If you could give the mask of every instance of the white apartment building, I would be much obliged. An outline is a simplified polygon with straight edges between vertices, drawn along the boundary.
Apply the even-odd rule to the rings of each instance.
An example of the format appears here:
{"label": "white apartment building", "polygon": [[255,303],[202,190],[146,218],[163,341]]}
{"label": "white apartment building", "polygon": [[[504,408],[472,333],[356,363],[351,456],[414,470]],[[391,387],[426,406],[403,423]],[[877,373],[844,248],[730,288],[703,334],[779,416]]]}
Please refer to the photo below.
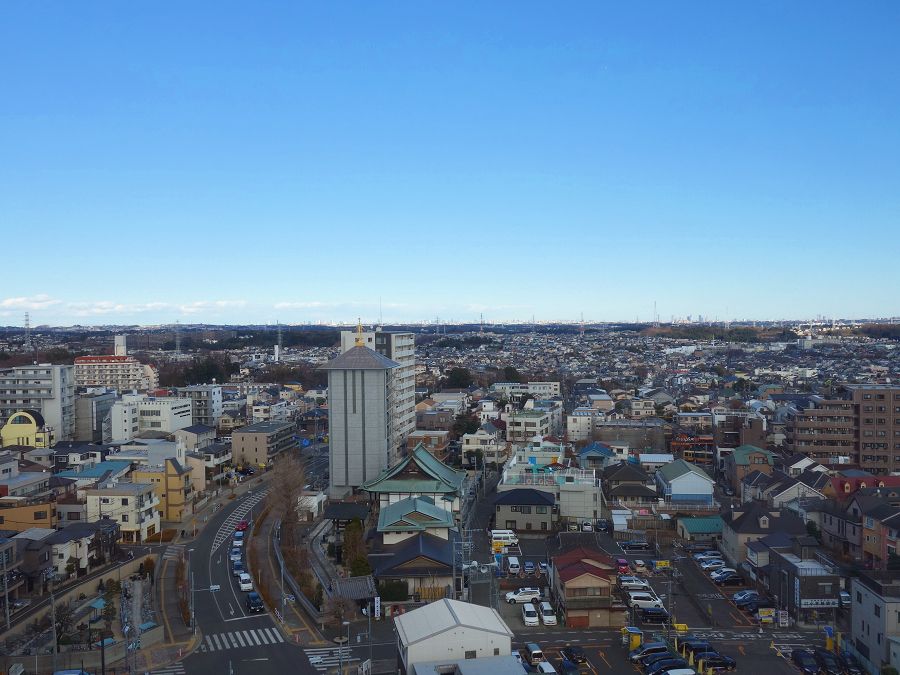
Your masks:
{"label": "white apartment building", "polygon": [[397,420],[392,373],[400,365],[361,343],[342,354],[321,367],[328,375],[329,437],[329,489],[331,497],[342,497],[369,480],[373,479],[396,461],[400,434],[396,424]]}
{"label": "white apartment building", "polygon": [[193,405],[193,424],[202,424],[207,426],[216,427],[223,414],[223,406],[222,385],[194,385],[176,388],[177,395],[182,398],[187,398],[191,400]]}
{"label": "white apartment building", "polygon": [[466,458],[466,453],[481,451],[484,463],[488,465],[492,463],[502,466],[508,458],[511,448],[511,444],[500,438],[500,432],[492,425],[487,425],[488,429],[484,427],[478,429],[475,433],[462,435],[461,455]]}
{"label": "white apartment building", "polygon": [[550,412],[528,410],[510,413],[507,419],[507,440],[514,443],[521,443],[529,441],[536,436],[543,437],[551,434],[551,416]]}
{"label": "white apartment building", "polygon": [[629,416],[634,419],[638,419],[646,417],[652,417],[656,415],[656,403],[651,399],[632,399],[627,403],[629,410]]}
{"label": "white apartment building", "polygon": [[130,441],[140,432],[151,431],[170,433],[192,426],[192,403],[189,399],[168,397],[150,397],[144,394],[126,394],[111,407],[110,414],[109,432],[110,438],[106,441]]}
{"label": "white apartment building", "polygon": [[561,396],[561,386],[560,382],[530,382],[526,383],[504,382],[498,382],[491,385],[491,390],[496,393],[502,395],[511,400],[521,398],[527,395],[542,399],[557,397]]}
{"label": "white apartment building", "polygon": [[77,387],[105,387],[113,389],[121,393],[129,390],[142,391],[156,388],[158,384],[158,374],[152,366],[143,364],[133,357],[127,355],[126,336],[119,335],[115,337],[115,351],[114,355],[84,356],[75,358],[75,382]]}
{"label": "white apartment building", "polygon": [[354,347],[358,336],[364,345],[399,365],[391,373],[391,385],[393,397],[393,411],[397,453],[391,461],[398,459],[401,449],[405,446],[408,435],[416,429],[415,400],[415,377],[416,373],[415,350],[415,334],[410,332],[395,332],[378,330],[371,332],[341,331],[341,353],[345,352]]}
{"label": "white apartment building", "polygon": [[260,402],[252,404],[252,412],[251,423],[265,422],[270,421],[288,421],[291,416],[292,407],[288,401],[281,400],[276,402]]}
{"label": "white apartment building", "polygon": [[567,416],[566,423],[566,430],[568,441],[573,442],[587,440],[592,440],[596,421],[605,419],[606,415],[603,411],[590,407],[578,407],[573,410],[571,414]]}
{"label": "white apartment building", "polygon": [[57,441],[73,440],[75,430],[75,383],[74,366],[63,365],[39,364],[0,369],[0,418],[5,419],[18,410],[36,410],[43,416],[45,425],[54,429]]}
{"label": "white apartment building", "polygon": [[120,483],[105,485],[85,491],[87,502],[87,517],[89,522],[96,521],[105,516],[119,523],[123,542],[138,543],[145,541],[150,536],[160,531],[160,517],[157,508],[159,500],[155,493],[153,484],[148,483]]}

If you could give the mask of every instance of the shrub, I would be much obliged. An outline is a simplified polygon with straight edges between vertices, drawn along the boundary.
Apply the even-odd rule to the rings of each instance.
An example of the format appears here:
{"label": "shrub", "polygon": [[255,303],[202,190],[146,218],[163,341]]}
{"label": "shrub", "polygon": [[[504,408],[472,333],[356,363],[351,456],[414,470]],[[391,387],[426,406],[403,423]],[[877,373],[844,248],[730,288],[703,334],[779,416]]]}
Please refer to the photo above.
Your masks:
{"label": "shrub", "polygon": [[384,581],[379,584],[379,594],[383,601],[406,601],[409,597],[408,585],[406,581],[400,580],[392,580],[388,581]]}

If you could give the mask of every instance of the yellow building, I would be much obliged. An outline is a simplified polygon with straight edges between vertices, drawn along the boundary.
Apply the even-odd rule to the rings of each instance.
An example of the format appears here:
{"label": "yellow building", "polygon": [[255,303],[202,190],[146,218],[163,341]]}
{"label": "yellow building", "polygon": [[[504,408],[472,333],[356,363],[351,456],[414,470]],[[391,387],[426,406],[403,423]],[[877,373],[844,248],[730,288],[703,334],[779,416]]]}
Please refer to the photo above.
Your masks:
{"label": "yellow building", "polygon": [[2,498],[0,502],[0,530],[10,530],[21,532],[31,528],[54,528],[57,522],[55,505],[52,501],[34,504],[26,504],[23,500],[11,498]]}
{"label": "yellow building", "polygon": [[55,435],[52,427],[46,427],[42,416],[39,412],[30,410],[23,410],[12,413],[0,431],[0,446],[4,447],[14,445],[28,446],[38,448],[51,448],[55,443]]}
{"label": "yellow building", "polygon": [[191,478],[192,468],[183,466],[176,458],[167,458],[164,466],[139,466],[132,471],[134,483],[150,483],[153,487],[154,493],[159,500],[158,510],[162,521],[180,522],[193,512],[193,486]]}

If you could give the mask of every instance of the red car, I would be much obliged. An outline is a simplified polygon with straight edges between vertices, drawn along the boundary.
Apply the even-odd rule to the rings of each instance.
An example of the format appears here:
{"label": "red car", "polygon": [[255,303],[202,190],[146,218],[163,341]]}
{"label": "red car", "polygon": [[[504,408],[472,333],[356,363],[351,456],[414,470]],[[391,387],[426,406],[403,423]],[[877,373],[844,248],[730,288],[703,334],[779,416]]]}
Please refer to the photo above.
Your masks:
{"label": "red car", "polygon": [[236,531],[243,531],[247,530],[249,525],[247,521],[243,520],[238,523],[237,524],[235,528]]}
{"label": "red car", "polygon": [[617,559],[616,562],[617,566],[617,570],[619,574],[626,574],[630,572],[630,565],[626,559]]}

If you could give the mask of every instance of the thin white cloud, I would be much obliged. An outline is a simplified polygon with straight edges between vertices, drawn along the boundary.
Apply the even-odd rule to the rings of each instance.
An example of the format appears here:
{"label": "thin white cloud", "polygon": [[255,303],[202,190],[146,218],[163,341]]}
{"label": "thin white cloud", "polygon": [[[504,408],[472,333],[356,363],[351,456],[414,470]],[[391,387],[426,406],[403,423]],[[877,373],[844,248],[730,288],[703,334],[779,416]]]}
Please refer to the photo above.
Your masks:
{"label": "thin white cloud", "polygon": [[0,300],[0,309],[7,310],[34,311],[41,310],[61,304],[61,301],[45,294],[38,294],[38,295],[27,297],[13,297]]}
{"label": "thin white cloud", "polygon": [[172,305],[162,302],[138,303],[118,303],[110,301],[87,301],[85,302],[72,302],[65,305],[71,315],[82,317],[91,316],[100,316],[114,314],[130,315],[170,309]]}
{"label": "thin white cloud", "polygon": [[247,302],[244,300],[217,300],[213,301],[197,301],[180,305],[179,309],[182,313],[189,314],[194,314],[221,310],[226,309],[246,307]]}

